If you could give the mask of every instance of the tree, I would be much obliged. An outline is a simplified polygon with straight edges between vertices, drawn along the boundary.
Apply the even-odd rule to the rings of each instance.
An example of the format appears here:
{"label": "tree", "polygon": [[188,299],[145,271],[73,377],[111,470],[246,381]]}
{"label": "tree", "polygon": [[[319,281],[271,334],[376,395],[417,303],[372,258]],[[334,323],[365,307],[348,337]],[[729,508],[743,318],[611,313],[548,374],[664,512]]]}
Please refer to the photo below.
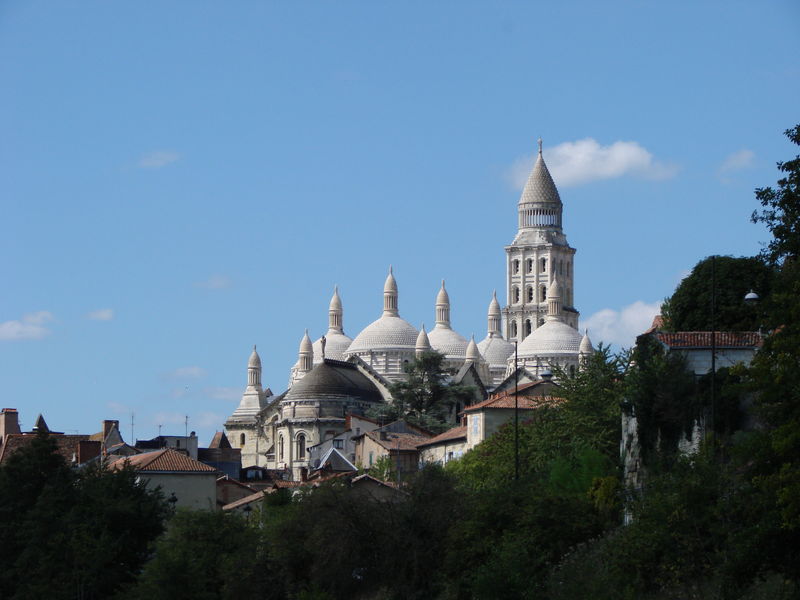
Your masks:
{"label": "tree", "polygon": [[662,305],[661,311],[665,329],[671,331],[712,331],[712,282],[715,308],[713,321],[714,329],[720,331],[756,331],[760,326],[760,313],[744,302],[744,296],[751,290],[755,290],[762,297],[769,296],[773,270],[758,257],[742,257],[718,256],[706,258],[697,263],[690,274],[682,280],[671,297],[666,299]]}
{"label": "tree", "polygon": [[3,566],[0,576],[0,596],[19,598],[107,598],[133,580],[148,556],[151,542],[161,533],[168,509],[160,493],[148,490],[131,469],[109,471],[97,465],[77,470],[70,469],[56,450],[54,438],[41,433],[27,446],[14,453],[0,469],[0,554]]}
{"label": "tree", "polygon": [[447,371],[443,364],[444,356],[437,352],[432,351],[424,353],[406,366],[407,378],[390,385],[390,392],[393,400],[391,404],[382,406],[372,411],[369,416],[386,421],[404,418],[410,423],[437,433],[443,431],[453,424],[455,408],[469,403],[474,400],[474,388],[451,381],[453,373]]}
{"label": "tree", "polygon": [[270,595],[269,576],[271,571],[268,564],[266,548],[258,528],[249,524],[247,517],[231,512],[180,509],[171,520],[166,534],[158,540],[153,558],[146,564],[137,584],[127,595],[131,598],[194,598],[198,600],[217,600],[250,597],[256,592],[266,597],[282,597]]}

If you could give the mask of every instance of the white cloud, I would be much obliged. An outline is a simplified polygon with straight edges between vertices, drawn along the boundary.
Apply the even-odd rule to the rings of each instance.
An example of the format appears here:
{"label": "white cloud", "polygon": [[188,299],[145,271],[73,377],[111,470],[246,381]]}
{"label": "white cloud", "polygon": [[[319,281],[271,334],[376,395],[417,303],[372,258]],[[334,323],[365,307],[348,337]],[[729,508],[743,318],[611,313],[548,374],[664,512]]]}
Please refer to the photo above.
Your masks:
{"label": "white cloud", "polygon": [[242,389],[238,387],[221,387],[218,386],[214,387],[208,387],[203,389],[203,394],[212,399],[230,401],[238,401],[241,397],[242,393]]}
{"label": "white cloud", "polygon": [[39,312],[30,313],[23,315],[21,319],[7,321],[0,323],[0,341],[12,341],[30,339],[40,339],[48,335],[51,331],[44,325],[48,322],[53,320],[53,315],[47,311],[37,311]]}
{"label": "white cloud", "polygon": [[191,430],[192,427],[205,428],[214,427],[218,430],[222,430],[222,426],[225,420],[225,416],[206,411],[200,413],[194,417],[190,416],[189,425]]}
{"label": "white cloud", "polygon": [[732,172],[749,168],[753,166],[755,161],[755,153],[745,148],[731,154],[724,159],[717,170],[717,174],[724,183],[729,181],[725,176]]}
{"label": "white cloud", "polygon": [[155,150],[144,155],[139,159],[138,164],[139,168],[157,169],[161,168],[179,160],[182,156],[178,153],[173,151],[163,150]]}
{"label": "white cloud", "polygon": [[182,367],[166,373],[166,378],[177,379],[196,379],[204,377],[206,374],[206,370],[198,366],[188,366],[186,367]]}
{"label": "white cloud", "polygon": [[184,424],[186,415],[178,412],[171,412],[161,411],[154,414],[150,419],[150,423],[157,425],[167,425]]}
{"label": "white cloud", "polygon": [[[630,175],[642,178],[657,180],[672,178],[678,171],[678,166],[656,160],[651,153],[635,141],[617,141],[607,146],[602,146],[591,137],[571,142],[565,142],[545,150],[545,161],[558,187],[576,186],[599,180],[616,178]],[[534,163],[535,155],[518,158],[507,172],[507,178],[516,189],[523,189]]]}
{"label": "white cloud", "polygon": [[87,318],[91,320],[108,321],[112,320],[114,316],[114,311],[110,308],[105,308],[92,311],[87,314]]}
{"label": "white cloud", "polygon": [[581,322],[581,328],[589,329],[589,335],[595,345],[601,341],[606,345],[613,344],[620,347],[632,347],[636,337],[650,328],[654,317],[660,313],[660,302],[648,303],[637,301],[618,311],[610,308],[602,309]]}
{"label": "white cloud", "polygon": [[232,283],[231,279],[224,275],[213,275],[206,280],[195,283],[196,287],[207,289],[222,289],[230,287]]}

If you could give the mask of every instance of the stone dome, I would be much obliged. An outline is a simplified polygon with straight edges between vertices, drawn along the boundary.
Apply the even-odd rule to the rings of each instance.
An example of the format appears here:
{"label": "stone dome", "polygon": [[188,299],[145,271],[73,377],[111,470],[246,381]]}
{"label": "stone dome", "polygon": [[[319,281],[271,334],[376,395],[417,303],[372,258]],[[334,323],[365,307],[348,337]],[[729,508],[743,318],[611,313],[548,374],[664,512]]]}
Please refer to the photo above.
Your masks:
{"label": "stone dome", "polygon": [[284,398],[283,402],[299,400],[331,400],[352,399],[370,402],[382,402],[383,399],[377,387],[352,364],[338,361],[330,361],[326,360],[316,366],[301,379],[292,386]]}
{"label": "stone dome", "polygon": [[541,145],[541,139],[540,141],[539,152],[534,167],[527,180],[520,198],[519,204],[545,203],[550,204],[561,204],[560,196],[542,156]]}
{"label": "stone dome", "polygon": [[465,338],[451,328],[443,326],[436,325],[432,331],[427,335],[432,349],[443,354],[448,358],[465,358],[468,342]]}
{"label": "stone dome", "polygon": [[369,325],[356,336],[347,351],[348,355],[357,352],[367,352],[371,350],[400,349],[415,350],[418,332],[413,326],[399,316],[385,314]]}
{"label": "stone dome", "polygon": [[[348,336],[337,331],[329,330],[325,335],[326,340],[325,351],[325,359],[344,360],[346,352],[350,346],[353,340]],[[318,364],[322,362],[323,358],[321,337],[313,343],[314,364]]]}
{"label": "stone dome", "polygon": [[586,332],[581,341],[579,349],[580,353],[586,355],[593,354],[594,350],[593,346],[587,332]]}
{"label": "stone dome", "polygon": [[536,329],[519,345],[518,351],[519,357],[565,355],[573,355],[577,357],[582,339],[581,335],[578,331],[562,321],[550,318],[542,325]]}
{"label": "stone dome", "polygon": [[482,355],[489,365],[496,366],[505,366],[507,360],[514,354],[514,344],[509,342],[499,335],[493,334],[488,336],[478,344],[478,348]]}

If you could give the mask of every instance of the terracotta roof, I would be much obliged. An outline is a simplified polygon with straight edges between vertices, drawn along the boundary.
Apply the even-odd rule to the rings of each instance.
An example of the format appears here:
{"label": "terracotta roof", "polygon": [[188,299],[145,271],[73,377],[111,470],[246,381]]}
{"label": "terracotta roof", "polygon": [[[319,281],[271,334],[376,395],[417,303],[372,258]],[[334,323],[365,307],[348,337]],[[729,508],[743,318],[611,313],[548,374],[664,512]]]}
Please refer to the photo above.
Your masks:
{"label": "terracotta roof", "polygon": [[443,442],[462,438],[466,440],[467,434],[467,426],[457,426],[446,431],[430,439],[418,444],[418,447],[428,446]]}
{"label": "terracotta roof", "polygon": [[186,455],[171,449],[164,449],[157,451],[144,453],[128,457],[121,457],[111,464],[110,468],[118,469],[123,467],[125,463],[129,464],[137,471],[187,472],[196,472],[215,473],[217,470]]}
{"label": "terracotta roof", "polygon": [[217,479],[217,485],[229,484],[253,491],[253,492],[257,491],[250,486],[237,480],[232,478],[227,475],[223,475]]}
{"label": "terracotta roof", "polygon": [[[383,432],[376,430],[377,431],[367,432],[365,435],[387,450],[399,451],[416,451],[418,444],[428,439],[426,436],[404,433]],[[387,439],[381,439],[382,432]]]}
{"label": "terracotta roof", "polygon": [[[52,434],[48,436],[56,442],[56,452],[61,456],[69,463],[73,460],[73,456],[77,456],[79,442],[89,440],[89,435],[76,435]],[[6,436],[5,442],[0,450],[0,463],[6,461],[9,456],[21,448],[28,446],[36,437],[37,433],[22,433],[18,434],[10,434]]]}
{"label": "terracotta roof", "polygon": [[215,448],[213,449],[222,448],[233,448],[224,432],[218,430],[215,434],[210,444],[209,443],[209,448]]}
{"label": "terracotta roof", "polygon": [[[661,342],[671,348],[712,348],[712,331],[699,331],[697,332],[655,332],[655,337]],[[751,348],[760,347],[763,342],[762,336],[757,332],[732,332],[722,331],[716,333],[716,347],[721,348]]]}
{"label": "terracotta roof", "polygon": [[566,400],[552,396],[545,396],[529,397],[520,395],[517,406],[513,395],[504,394],[490,398],[482,402],[466,407],[463,412],[472,412],[483,409],[513,409],[517,407],[522,410],[533,410],[548,406],[554,406],[560,404]]}
{"label": "terracotta roof", "polygon": [[304,482],[295,481],[277,480],[272,482],[272,485],[276,488],[293,488],[300,487]]}
{"label": "terracotta roof", "polygon": [[234,509],[259,501],[263,500],[266,493],[265,491],[260,491],[225,505],[222,508],[222,510],[229,510]]}

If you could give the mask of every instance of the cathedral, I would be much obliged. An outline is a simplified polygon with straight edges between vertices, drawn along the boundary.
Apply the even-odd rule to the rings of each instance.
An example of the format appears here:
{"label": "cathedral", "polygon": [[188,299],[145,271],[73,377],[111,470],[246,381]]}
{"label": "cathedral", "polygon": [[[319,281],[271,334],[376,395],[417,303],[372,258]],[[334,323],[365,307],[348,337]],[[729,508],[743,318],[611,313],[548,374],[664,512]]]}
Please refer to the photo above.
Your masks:
{"label": "cathedral", "polygon": [[224,424],[231,442],[242,450],[243,464],[289,471],[296,480],[309,465],[309,448],[346,430],[347,414],[363,415],[377,403],[392,402],[389,386],[405,376],[405,367],[424,351],[434,350],[444,355],[444,364],[458,381],[473,382],[490,393],[521,366],[535,379],[556,367],[573,373],[593,350],[588,334],[582,336],[578,330],[579,312],[574,308],[573,261],[576,250],[569,245],[562,228],[563,204],[543,157],[540,139],[538,156],[518,202],[517,234],[506,248],[506,306],[502,309],[494,292],[488,306],[487,336],[481,341],[468,340],[452,328],[450,320],[450,299],[443,280],[435,301],[436,324],[429,332],[415,327],[400,316],[398,283],[390,266],[383,288],[382,315],[352,338],[345,333],[343,304],[338,289],[334,288],[328,312],[328,331],[313,343],[306,330],[300,343],[297,361],[290,370],[287,390],[277,396],[261,384],[261,361],[255,346],[249,359],[247,385],[240,404]]}

